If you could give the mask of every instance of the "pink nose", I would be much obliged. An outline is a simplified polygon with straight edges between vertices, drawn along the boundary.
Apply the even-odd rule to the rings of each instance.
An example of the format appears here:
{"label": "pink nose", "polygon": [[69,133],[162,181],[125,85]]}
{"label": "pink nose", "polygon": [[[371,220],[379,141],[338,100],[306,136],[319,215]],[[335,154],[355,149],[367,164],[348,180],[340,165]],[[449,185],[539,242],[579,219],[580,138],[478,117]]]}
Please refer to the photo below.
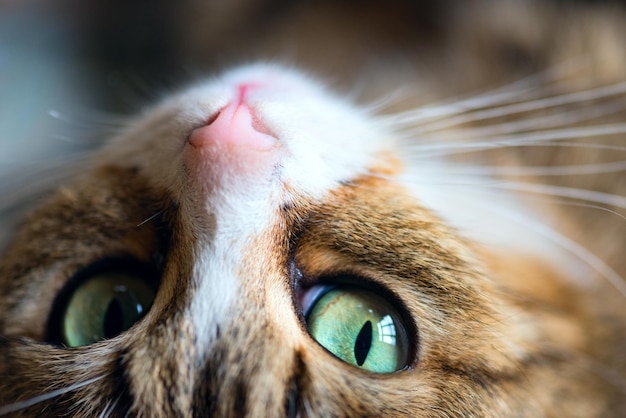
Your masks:
{"label": "pink nose", "polygon": [[251,89],[263,88],[257,84],[242,84],[237,87],[237,93],[231,102],[221,109],[213,119],[208,121],[206,125],[196,129],[189,136],[185,154],[185,163],[193,180],[212,189],[224,186],[231,181],[237,181],[239,185],[250,184],[270,175],[278,162],[281,147],[279,141],[266,126],[246,101],[246,96]]}
{"label": "pink nose", "polygon": [[276,138],[270,134],[269,130],[256,118],[248,105],[243,101],[233,101],[221,110],[215,119],[206,126],[195,130],[189,137],[189,143],[196,148],[211,146],[217,143],[225,144],[230,148],[244,147],[243,152],[268,151],[276,145]]}

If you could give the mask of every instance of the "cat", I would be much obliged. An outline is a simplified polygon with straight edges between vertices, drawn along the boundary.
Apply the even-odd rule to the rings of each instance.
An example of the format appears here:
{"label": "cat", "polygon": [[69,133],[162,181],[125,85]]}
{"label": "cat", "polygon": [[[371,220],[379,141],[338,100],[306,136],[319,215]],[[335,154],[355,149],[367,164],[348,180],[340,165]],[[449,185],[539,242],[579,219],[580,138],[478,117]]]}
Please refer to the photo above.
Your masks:
{"label": "cat", "polygon": [[[449,60],[466,65],[422,73],[411,60],[400,59],[397,66],[375,63],[360,98],[289,65],[263,62],[236,66],[170,96],[132,121],[89,158],[78,160],[60,184],[42,193],[8,240],[0,261],[0,416],[529,416],[623,416],[626,412],[626,333],[624,237],[624,101],[626,62],[619,40],[621,15],[614,11],[575,14],[542,51],[550,52],[526,78],[480,54],[482,30],[500,43],[518,33],[495,16],[500,9],[495,5],[487,16],[466,17],[474,28],[455,26],[455,35],[473,37],[469,43],[448,42]],[[603,42],[589,53],[591,67],[556,54],[576,48],[593,33]],[[465,92],[492,79],[492,88],[450,99],[453,90]],[[526,42],[545,42],[547,35],[522,32]],[[537,26],[549,33],[552,20],[537,19]],[[460,50],[469,44],[477,49],[467,56]],[[454,78],[462,69],[468,79]]]}

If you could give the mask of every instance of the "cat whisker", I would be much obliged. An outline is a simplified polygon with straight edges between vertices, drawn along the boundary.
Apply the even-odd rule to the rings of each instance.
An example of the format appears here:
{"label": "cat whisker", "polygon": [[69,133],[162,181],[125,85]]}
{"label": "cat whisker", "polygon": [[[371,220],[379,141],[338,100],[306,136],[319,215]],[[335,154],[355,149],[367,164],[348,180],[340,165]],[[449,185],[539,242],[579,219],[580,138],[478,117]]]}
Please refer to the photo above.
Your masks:
{"label": "cat whisker", "polygon": [[[481,151],[492,149],[502,149],[500,148],[534,145],[538,143],[566,139],[582,138],[626,134],[626,123],[617,123],[607,125],[561,129],[506,135],[491,138],[487,141],[465,142],[455,142],[451,143],[443,142],[435,143],[435,138],[430,138],[431,143],[415,145],[411,147],[415,152],[417,158],[431,158],[433,157]],[[469,141],[473,138],[466,138]]]}
{"label": "cat whisker", "polygon": [[[466,106],[463,102],[446,106],[423,107],[412,111],[413,115],[409,114],[400,114],[389,117],[389,122],[395,125],[404,124],[410,127],[419,122],[423,122],[421,126],[428,126],[429,131],[437,131],[469,123],[514,115],[527,112],[543,110],[561,106],[587,102],[621,95],[626,93],[626,82],[617,84],[543,98],[504,105],[492,108],[482,108]],[[458,115],[442,120],[438,120],[445,116]],[[507,95],[514,95],[513,91]]]}
{"label": "cat whisker", "polygon": [[104,376],[99,376],[59,389],[50,391],[50,392],[39,395],[26,400],[7,405],[0,406],[0,416],[1,416],[17,412],[42,402],[47,401],[92,384],[104,378]]}
{"label": "cat whisker", "polygon": [[135,226],[140,227],[149,222],[157,217],[163,213],[163,211],[162,210],[155,213],[149,217],[138,224]]}
{"label": "cat whisker", "polygon": [[600,211],[608,213],[626,221],[626,216],[616,211],[606,207],[595,204],[575,201],[568,199],[557,198],[553,196],[525,196],[524,199],[526,201],[534,201],[539,202],[543,204],[554,204],[559,205],[586,208]]}
{"label": "cat whisker", "polygon": [[407,92],[406,89],[397,88],[391,92],[376,100],[368,103],[362,108],[367,112],[373,114],[377,114],[383,113],[384,109],[396,105],[409,98],[413,97],[414,93],[412,92]]}
{"label": "cat whisker", "polygon": [[[626,146],[607,144],[603,144],[584,142],[572,142],[561,141],[557,142],[535,143],[523,145],[523,146],[536,148],[541,147],[579,148],[584,149],[622,152],[626,152]],[[488,166],[484,166],[481,160],[479,165],[477,162],[471,165],[464,165],[457,164],[453,167],[449,167],[439,170],[446,173],[465,172],[469,174],[473,172],[480,175],[482,170],[487,174],[499,174],[498,170],[502,168],[500,165],[495,171],[491,171]],[[422,156],[415,152],[416,145],[405,143],[403,149],[405,150],[403,154],[409,156],[409,158],[418,158]],[[531,167],[521,168],[510,168],[511,172],[515,172],[515,175],[523,175],[522,171],[529,168],[531,172],[535,168]],[[610,167],[606,169],[600,169],[599,172],[607,173],[615,171]],[[613,162],[609,163],[603,163],[597,164],[600,166],[604,164],[615,164],[619,168],[620,162]],[[479,150],[464,150],[456,154],[468,152],[481,151]],[[436,157],[447,154],[440,154],[433,153],[430,155]],[[503,172],[505,176],[508,169],[504,167]],[[450,149],[454,148],[451,144]],[[498,149],[496,147],[491,149]],[[418,155],[411,155],[412,153]]]}
{"label": "cat whisker", "polygon": [[438,104],[432,104],[416,108],[408,111],[385,115],[379,117],[381,125],[397,128],[397,126],[412,126],[422,122],[425,124],[433,120],[439,120],[451,116],[457,115],[491,106],[510,102],[509,98],[518,100],[527,90],[502,91],[498,88],[497,92],[489,96],[474,96],[468,99],[452,100]]}
{"label": "cat whisker", "polygon": [[[479,173],[465,173],[462,169],[458,170],[458,174],[452,174],[452,170],[446,170],[445,173],[439,173],[435,170],[427,169],[428,172],[433,174],[437,181],[430,178],[422,182],[417,180],[412,180],[411,183],[416,184],[426,184],[430,186],[460,187],[465,191],[469,188],[480,187],[484,193],[498,193],[491,188],[497,189],[502,183],[502,181],[494,179],[489,176],[484,176]],[[524,197],[525,201],[531,200],[543,203],[555,203],[561,205],[589,208],[602,211],[626,220],[626,215],[620,213],[604,206],[580,201],[573,201],[571,196],[566,196],[567,199],[558,199],[554,193],[550,193],[546,191],[545,193],[537,193],[537,196],[528,195]],[[371,176],[382,180],[395,181],[395,176],[377,173],[371,174]],[[378,187],[367,185],[359,184],[359,187],[365,189],[375,192]],[[469,170],[473,169],[473,166],[467,169]],[[475,167],[479,170],[483,167]],[[445,181],[442,180],[445,174]],[[442,196],[447,196],[443,192]],[[552,186],[543,185],[547,187]]]}
{"label": "cat whisker", "polygon": [[600,204],[604,204],[623,209],[626,209],[626,197],[613,194],[606,193],[583,189],[532,183],[516,182],[494,182],[490,187],[513,190],[520,192],[533,193],[576,199]]}
{"label": "cat whisker", "polygon": [[128,126],[130,122],[129,118],[122,115],[118,115],[94,111],[82,111],[72,110],[71,116],[67,116],[58,110],[50,109],[47,114],[52,118],[60,122],[65,126],[79,131],[80,135],[73,142],[88,142],[91,138],[104,139],[111,135],[117,134],[124,131]]}
{"label": "cat whisker", "polygon": [[[525,228],[552,242],[581,261],[602,277],[626,299],[626,280],[604,261],[582,245],[545,224],[522,215],[516,211],[488,204],[491,199],[478,198],[476,199],[464,200],[464,204],[469,204],[479,207],[482,212],[490,212],[511,222],[521,225]],[[430,192],[447,199],[460,193],[479,193],[476,187],[481,187],[482,193],[501,188],[525,192],[532,192],[544,195],[578,199],[601,204],[605,204],[622,208],[626,208],[626,198],[621,196],[587,190],[545,185],[512,182],[486,181],[477,177],[471,182],[464,176],[461,182],[453,181],[454,176],[450,176],[450,180],[435,185],[440,186],[448,186],[431,188]],[[607,210],[623,219],[626,218],[622,215],[601,206],[596,208]],[[456,192],[450,193],[450,187],[458,188]],[[585,206],[579,202],[573,202],[569,204]],[[429,180],[428,185],[434,185]]]}
{"label": "cat whisker", "polygon": [[531,145],[534,147],[548,146],[553,147],[566,147],[583,148],[601,150],[608,150],[613,151],[626,152],[626,146],[622,146],[606,144],[589,143],[573,142],[564,142],[560,141],[557,143],[535,144]]}
{"label": "cat whisker", "polygon": [[[529,230],[551,241],[558,246],[583,262],[607,281],[616,290],[626,299],[626,280],[602,259],[577,242],[547,225],[523,216],[516,212],[493,206],[488,204],[481,199],[476,199],[473,204],[479,205],[485,210],[514,222],[523,226]],[[620,196],[616,196],[621,199],[626,200]]]}
{"label": "cat whisker", "polygon": [[311,405],[308,399],[304,399],[303,402],[304,409],[306,413],[306,415],[304,416],[310,417],[314,417],[315,415],[313,412]]}
{"label": "cat whisker", "polygon": [[[539,202],[543,204],[553,204],[567,206],[587,208],[608,213],[626,221],[626,215],[620,213],[615,210],[609,208],[598,204],[589,203],[581,201],[572,200],[572,198],[559,198],[553,195],[547,193],[545,194],[524,195],[524,201],[530,201]],[[489,193],[489,185],[494,183],[493,181],[491,182],[484,182],[480,185],[484,187],[484,191]],[[493,193],[498,193],[494,189]],[[466,186],[465,184],[461,184],[461,186]]]}
{"label": "cat whisker", "polygon": [[517,103],[523,100],[537,99],[541,97],[545,97],[546,85],[556,82],[563,74],[564,70],[572,65],[561,65],[529,76],[497,88],[465,98],[449,99],[441,102],[383,117],[381,123],[395,127],[403,121],[410,124],[424,120],[428,120],[432,118],[439,119],[443,117],[494,106],[499,106],[512,103]]}
{"label": "cat whisker", "polygon": [[[91,124],[106,125],[124,125],[128,122],[128,118],[121,114],[112,113],[101,110],[79,110],[72,109],[72,117],[65,115],[62,111],[55,109],[48,109],[48,115],[57,120],[68,123],[73,124],[77,123],[79,121],[84,121],[86,127]],[[76,116],[80,114],[80,118]]]}
{"label": "cat whisker", "polygon": [[[569,126],[600,117],[605,117],[617,113],[626,109],[626,102],[623,100],[611,102],[603,105],[594,106],[590,108],[567,111],[545,116],[523,119],[512,122],[507,122],[480,127],[464,128],[447,131],[445,135],[448,140],[456,139],[477,138],[486,138],[508,134],[537,131],[554,128]],[[432,133],[431,131],[422,127],[419,127],[402,132],[408,133],[417,138]]]}
{"label": "cat whisker", "polygon": [[566,176],[583,175],[620,172],[626,170],[626,160],[616,162],[592,164],[581,164],[557,166],[491,166],[483,165],[461,166],[451,167],[448,172],[451,174],[465,175],[494,176]]}
{"label": "cat whisker", "polygon": [[[567,201],[561,200],[557,200],[557,204],[558,203],[565,205],[574,206],[593,209],[605,212],[618,217],[625,221],[626,221],[626,215],[623,215],[614,210],[601,206],[591,204],[587,203]],[[551,201],[555,201],[552,198]]]}
{"label": "cat whisker", "polygon": [[118,396],[113,402],[109,401],[106,405],[102,412],[97,416],[100,418],[107,418],[111,417],[114,412],[116,407],[120,400],[121,396]]}
{"label": "cat whisker", "polygon": [[[472,204],[479,207],[484,212],[489,212],[495,215],[522,226],[526,229],[535,233],[553,243],[568,253],[574,256],[602,277],[626,299],[626,281],[621,275],[595,254],[580,244],[549,226],[543,223],[522,215],[516,211],[488,204],[489,199],[472,199]],[[438,193],[445,197],[445,191],[437,190],[432,193]],[[472,193],[471,189],[464,188],[465,193]]]}
{"label": "cat whisker", "polygon": [[58,142],[62,142],[64,146],[74,146],[65,152],[70,153],[79,152],[85,149],[93,149],[101,145],[110,137],[119,135],[127,129],[131,122],[131,118],[120,115],[109,114],[102,112],[90,111],[72,111],[72,116],[67,116],[57,110],[48,110],[48,115],[63,125],[55,126],[54,130],[58,132],[50,137]]}

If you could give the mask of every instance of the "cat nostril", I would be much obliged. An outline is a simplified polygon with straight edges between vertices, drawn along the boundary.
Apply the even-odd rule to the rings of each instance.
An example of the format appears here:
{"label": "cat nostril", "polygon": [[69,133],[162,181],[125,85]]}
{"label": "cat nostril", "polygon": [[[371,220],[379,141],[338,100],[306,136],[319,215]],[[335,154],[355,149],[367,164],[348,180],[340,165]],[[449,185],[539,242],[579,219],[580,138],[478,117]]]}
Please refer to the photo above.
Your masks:
{"label": "cat nostril", "polygon": [[218,118],[221,112],[222,111],[218,111],[210,116],[207,120],[204,126],[206,126],[210,125],[214,122],[215,122],[217,118]]}

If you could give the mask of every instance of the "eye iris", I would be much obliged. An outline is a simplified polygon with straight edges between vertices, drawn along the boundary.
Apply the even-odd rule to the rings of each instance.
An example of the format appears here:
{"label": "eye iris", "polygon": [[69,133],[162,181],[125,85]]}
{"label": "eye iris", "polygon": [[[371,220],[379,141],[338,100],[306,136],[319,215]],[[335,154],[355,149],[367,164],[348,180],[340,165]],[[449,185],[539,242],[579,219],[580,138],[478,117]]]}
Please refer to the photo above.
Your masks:
{"label": "eye iris", "polygon": [[62,339],[64,344],[71,347],[87,345],[97,341],[114,337],[129,328],[140,319],[149,308],[154,298],[154,290],[140,277],[121,274],[106,274],[92,277],[77,287],[70,298],[63,315],[62,330]]}
{"label": "eye iris", "polygon": [[348,363],[376,373],[389,373],[403,368],[408,362],[408,337],[397,312],[390,303],[373,292],[351,287],[339,287],[329,291],[319,298],[311,307],[307,316],[307,322],[310,332],[314,339],[333,354]]}

